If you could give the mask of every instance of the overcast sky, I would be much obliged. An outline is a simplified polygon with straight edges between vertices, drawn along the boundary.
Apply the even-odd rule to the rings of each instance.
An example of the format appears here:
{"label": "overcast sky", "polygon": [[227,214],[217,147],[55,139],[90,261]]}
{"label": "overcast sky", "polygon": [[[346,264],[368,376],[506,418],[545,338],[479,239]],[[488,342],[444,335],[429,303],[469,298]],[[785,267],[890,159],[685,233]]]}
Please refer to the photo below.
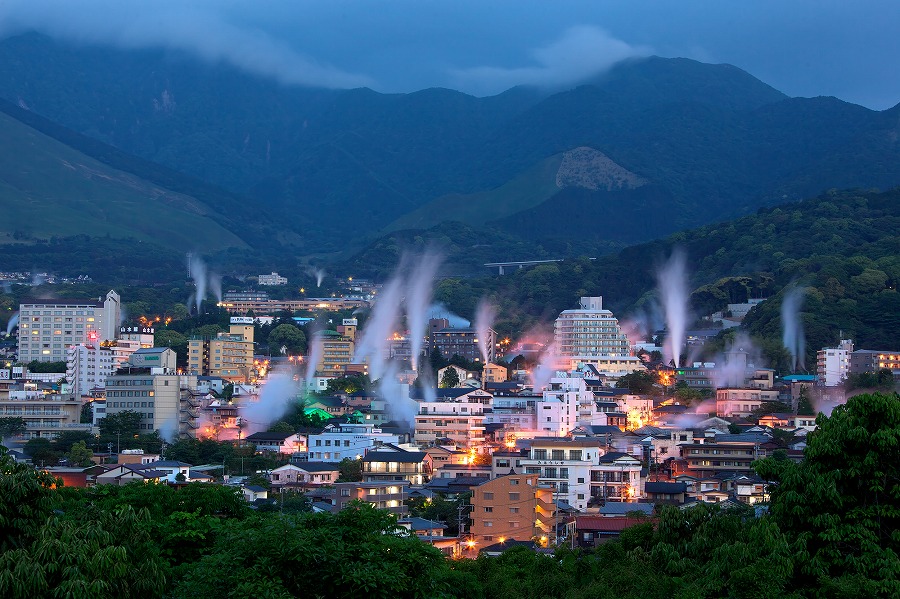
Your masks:
{"label": "overcast sky", "polygon": [[166,47],[183,49],[207,60],[221,60],[286,83],[335,87],[369,86],[379,91],[411,91],[440,85],[479,95],[493,94],[517,84],[568,84],[599,73],[622,58],[652,54],[734,64],[791,96],[831,95],[878,110],[900,103],[900,0],[676,0],[509,0],[320,0],[210,0],[206,1],[120,0],[1,0],[0,5],[0,37],[35,30],[74,42],[132,47]]}

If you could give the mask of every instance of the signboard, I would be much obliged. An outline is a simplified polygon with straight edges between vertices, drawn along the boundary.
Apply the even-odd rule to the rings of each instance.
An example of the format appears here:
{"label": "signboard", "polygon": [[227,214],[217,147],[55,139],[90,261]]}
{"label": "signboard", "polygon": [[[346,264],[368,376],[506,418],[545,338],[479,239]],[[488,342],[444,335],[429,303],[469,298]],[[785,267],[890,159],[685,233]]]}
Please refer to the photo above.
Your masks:
{"label": "signboard", "polygon": [[358,321],[354,318],[350,318],[352,319],[343,319],[343,326],[357,326]]}
{"label": "signboard", "polygon": [[0,369],[0,380],[10,380],[11,375],[11,371],[8,369]]}
{"label": "signboard", "polygon": [[119,330],[120,334],[146,334],[151,335],[155,334],[155,330],[153,327],[141,326],[134,325],[132,326],[121,326]]}
{"label": "signboard", "polygon": [[236,317],[231,317],[230,322],[232,324],[253,325],[255,319],[252,317],[246,317],[234,316]]}

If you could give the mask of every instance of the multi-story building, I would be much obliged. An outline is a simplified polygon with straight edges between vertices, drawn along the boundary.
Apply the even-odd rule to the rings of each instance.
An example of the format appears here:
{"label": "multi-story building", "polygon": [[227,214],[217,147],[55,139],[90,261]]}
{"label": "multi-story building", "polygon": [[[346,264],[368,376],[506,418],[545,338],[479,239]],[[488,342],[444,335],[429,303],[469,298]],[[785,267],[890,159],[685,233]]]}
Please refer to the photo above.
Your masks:
{"label": "multi-story building", "polygon": [[200,401],[192,392],[197,386],[197,375],[178,375],[176,368],[176,356],[174,351],[168,348],[142,348],[133,353],[129,362],[106,380],[106,409],[108,415],[130,410],[141,414],[140,428],[147,431],[158,430],[166,436],[197,436]]}
{"label": "multi-story building", "polygon": [[56,391],[37,383],[23,382],[10,387],[5,397],[0,400],[0,417],[11,418],[22,418],[26,425],[26,431],[18,438],[23,441],[38,437],[52,439],[67,430],[77,430],[90,431],[91,423],[81,424],[80,419],[82,403],[80,399],[69,392],[68,388],[64,388],[62,392]]}
{"label": "multi-story building", "polygon": [[422,486],[430,477],[432,472],[431,463],[431,457],[425,452],[398,450],[389,446],[384,449],[369,451],[362,459],[363,470],[362,474],[364,482],[393,481],[405,481],[412,485]]}
{"label": "multi-story building", "polygon": [[498,383],[505,382],[509,379],[507,367],[490,362],[485,364],[482,375],[482,383]]}
{"label": "multi-story building", "polygon": [[746,417],[766,403],[778,400],[779,392],[774,389],[745,388],[739,389],[725,388],[716,390],[716,414],[720,417]]}
{"label": "multi-story building", "polygon": [[554,530],[556,511],[553,496],[553,490],[550,485],[542,484],[536,474],[516,474],[496,478],[480,485],[474,489],[471,500],[471,539],[478,543],[504,542],[508,540],[525,541],[536,539],[545,545]]}
{"label": "multi-story building", "polygon": [[528,436],[532,436],[537,429],[536,405],[543,399],[541,395],[527,395],[512,394],[508,395],[494,395],[491,412],[485,415],[484,424],[502,424],[504,429],[508,431],[523,431],[528,432]]}
{"label": "multi-story building", "polygon": [[823,348],[817,352],[817,371],[819,384],[828,387],[835,387],[841,385],[846,378],[850,371],[850,356],[854,349],[852,340],[841,340],[839,347],[829,348]]}
{"label": "multi-story building", "polygon": [[694,443],[684,444],[680,446],[682,458],[686,461],[688,470],[693,474],[700,476],[710,476],[722,471],[733,472],[752,472],[751,463],[761,457],[759,450],[759,443],[749,440],[717,440],[702,443]]}
{"label": "multi-story building", "polygon": [[850,374],[877,373],[882,370],[890,370],[894,376],[895,380],[900,378],[900,351],[874,350],[866,350],[862,349],[853,351],[850,356]]}
{"label": "multi-story building", "polygon": [[[482,362],[482,357],[480,347],[479,332],[473,327],[451,327],[448,318],[436,318],[429,321],[429,351],[436,349],[445,357],[452,358],[455,354],[473,362]],[[486,331],[487,337],[486,344],[488,363],[496,360],[496,332],[490,328]]]}
{"label": "multi-story building", "polygon": [[370,306],[370,302],[366,299],[352,298],[311,298],[276,300],[272,299],[266,300],[223,300],[218,305],[232,314],[246,315],[250,310],[258,317],[268,315],[273,315],[283,312],[309,311],[314,312],[351,310],[358,308],[366,308]]}
{"label": "multi-story building", "polygon": [[18,354],[20,361],[61,362],[66,360],[66,347],[75,344],[92,344],[115,339],[121,311],[119,295],[111,289],[104,299],[79,301],[57,299],[53,300],[42,300],[34,299],[22,301],[19,308],[19,323]]}
{"label": "multi-story building", "polygon": [[582,510],[586,509],[590,498],[590,488],[591,468],[599,464],[599,459],[604,451],[599,440],[593,439],[576,439],[535,438],[530,449],[529,458],[520,460],[526,474],[538,475],[541,483],[552,486],[555,498],[566,502],[577,509]]}
{"label": "multi-story building", "polygon": [[435,399],[418,401],[418,413],[415,417],[415,442],[421,444],[432,444],[442,439],[448,439],[458,446],[474,447],[483,443],[485,439],[484,434],[485,428],[484,423],[485,415],[490,412],[493,396],[480,389],[458,388],[460,389],[437,389]]}
{"label": "multi-story building", "polygon": [[309,435],[308,440],[309,460],[328,462],[339,462],[344,459],[360,459],[378,445],[399,443],[399,437],[393,434],[385,433],[379,428],[372,424],[345,423],[337,425],[328,425],[322,433]]}
{"label": "multi-story building", "polygon": [[234,382],[246,382],[250,379],[253,366],[254,328],[252,323],[245,323],[240,319],[233,319],[228,333],[220,333],[213,337],[191,337],[188,343],[188,372],[200,376],[215,376]]}
{"label": "multi-story building", "polygon": [[111,347],[98,344],[78,344],[67,347],[66,368],[66,379],[73,389],[73,394],[77,397],[89,396],[93,390],[105,388],[106,378],[112,375],[120,365]]}
{"label": "multi-story building", "polygon": [[358,323],[356,319],[343,319],[342,325],[336,327],[336,331],[326,330],[321,332],[322,353],[316,366],[316,374],[324,377],[333,378],[343,376],[347,371],[348,366],[352,363],[355,351],[355,341]]}
{"label": "multi-story building", "polygon": [[337,512],[345,508],[351,502],[355,500],[368,503],[375,507],[400,516],[407,515],[408,508],[404,502],[409,496],[409,484],[405,481],[373,481],[371,482],[357,482],[335,483],[335,490],[332,500],[332,512]]}
{"label": "multi-story building", "polygon": [[644,480],[641,476],[642,465],[640,460],[630,454],[617,452],[609,452],[599,458],[598,464],[591,466],[590,477],[590,494],[593,499],[604,502],[615,501],[619,502],[636,501],[644,497]]}
{"label": "multi-story building", "polygon": [[555,321],[554,334],[556,350],[564,370],[577,370],[579,365],[591,364],[602,374],[615,378],[644,368],[641,360],[632,355],[628,338],[621,330],[618,321],[610,311],[602,309],[602,297],[581,297],[578,309],[564,310]]}
{"label": "multi-story building", "polygon": [[280,276],[277,272],[273,272],[270,274],[262,274],[258,276],[259,285],[264,286],[277,286],[286,285],[288,281],[286,277]]}
{"label": "multi-story building", "polygon": [[267,291],[254,291],[229,291],[224,294],[223,302],[266,302],[270,299]]}

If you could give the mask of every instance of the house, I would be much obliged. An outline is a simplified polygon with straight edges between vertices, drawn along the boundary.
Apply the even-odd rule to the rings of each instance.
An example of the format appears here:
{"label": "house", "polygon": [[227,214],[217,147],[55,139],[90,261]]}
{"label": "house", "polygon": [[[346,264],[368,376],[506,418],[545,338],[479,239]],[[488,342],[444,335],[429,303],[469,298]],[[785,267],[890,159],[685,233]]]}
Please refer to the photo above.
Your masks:
{"label": "house", "polygon": [[260,432],[254,433],[246,437],[246,441],[255,445],[257,452],[275,452],[289,455],[298,452],[306,451],[306,444],[302,441],[297,433],[289,432],[281,432],[272,431],[268,432]]}
{"label": "house", "polygon": [[647,516],[653,515],[654,509],[654,505],[650,503],[616,502],[609,502],[600,507],[600,515],[607,517],[619,517],[628,516],[636,512],[640,512]]}
{"label": "house", "polygon": [[590,548],[620,536],[622,531],[629,527],[654,521],[643,518],[617,517],[605,517],[601,515],[576,515],[566,526],[566,537],[574,539],[579,547]]}
{"label": "house", "polygon": [[764,480],[757,476],[741,476],[734,481],[735,493],[735,497],[739,502],[751,505],[762,502],[769,502],[769,495],[767,489],[767,484]]}
{"label": "house", "polygon": [[355,500],[366,502],[377,508],[386,510],[401,517],[408,513],[408,508],[404,502],[409,496],[409,483],[405,481],[378,481],[376,482],[357,482],[335,483],[335,492],[332,498],[332,512],[335,513],[345,508],[350,503]]}
{"label": "house", "polygon": [[339,470],[337,464],[321,462],[300,462],[296,464],[289,464],[272,470],[269,475],[269,480],[273,485],[282,486],[294,485],[299,486],[320,486],[333,484],[339,478]]}
{"label": "house", "polygon": [[488,477],[473,477],[468,476],[456,478],[434,478],[424,487],[423,492],[435,495],[439,495],[452,500],[457,498],[462,494],[472,492],[474,488],[490,480]]}
{"label": "house", "polygon": [[129,464],[121,464],[101,474],[97,474],[94,480],[96,485],[105,484],[109,484],[123,486],[131,482],[139,481],[144,482],[163,482],[169,473],[147,468],[143,465]]}
{"label": "house", "polygon": [[179,474],[183,475],[186,482],[190,482],[189,477],[191,464],[174,460],[161,460],[142,465],[142,467],[164,472],[166,476],[165,478],[166,482],[172,483],[176,482],[176,478]]}
{"label": "house", "polygon": [[254,503],[255,501],[268,499],[268,490],[263,487],[255,485],[249,485],[241,488],[241,490],[245,500],[250,503]]}
{"label": "house", "polygon": [[433,474],[434,478],[457,478],[477,476],[490,478],[492,473],[492,467],[488,465],[462,464],[447,464],[434,470]]}
{"label": "house", "polygon": [[432,471],[431,457],[425,452],[403,450],[391,445],[387,445],[382,448],[367,453],[362,459],[363,473],[363,480],[367,482],[388,481],[405,481],[412,485],[423,485],[431,475]]}
{"label": "house", "polygon": [[443,537],[447,526],[442,523],[421,518],[415,517],[408,517],[398,520],[397,524],[401,527],[405,528],[417,536],[422,537]]}
{"label": "house", "polygon": [[653,503],[680,504],[685,502],[687,494],[687,484],[684,482],[651,482],[649,481],[644,483],[644,489],[647,500]]}

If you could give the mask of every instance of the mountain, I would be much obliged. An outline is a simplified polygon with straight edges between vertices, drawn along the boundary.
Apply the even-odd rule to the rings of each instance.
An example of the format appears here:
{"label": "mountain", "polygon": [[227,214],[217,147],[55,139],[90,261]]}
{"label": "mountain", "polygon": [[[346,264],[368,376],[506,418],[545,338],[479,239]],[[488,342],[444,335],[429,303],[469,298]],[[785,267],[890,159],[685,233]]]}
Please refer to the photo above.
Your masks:
{"label": "mountain", "polygon": [[195,197],[169,189],[129,172],[113,168],[33,128],[4,112],[0,112],[0,209],[5,217],[0,220],[0,243],[18,243],[31,239],[44,239],[82,234],[98,237],[130,238],[183,252],[198,247],[219,250],[230,247],[247,247],[240,237],[217,222],[212,208]]}
{"label": "mountain", "polygon": [[[781,332],[780,307],[785,289],[792,283],[806,290],[802,313],[809,352],[837,343],[840,338],[853,338],[859,348],[895,349],[900,330],[900,188],[885,192],[857,191],[834,191],[796,203],[758,209],[755,214],[679,233],[593,260],[579,258],[517,270],[503,276],[446,278],[437,288],[436,299],[445,302],[451,310],[466,317],[472,316],[481,297],[488,296],[504,319],[496,324],[503,331],[522,331],[556,317],[560,311],[574,306],[581,295],[603,295],[605,304],[620,317],[654,313],[656,267],[677,248],[685,253],[688,267],[691,310],[697,317],[725,308],[727,303],[761,297],[769,298],[751,311],[743,323],[747,331],[779,349]],[[355,257],[356,263],[368,263],[366,255]],[[807,357],[807,364],[814,364],[814,352]],[[663,322],[650,322],[652,331]]]}
{"label": "mountain", "polygon": [[[604,75],[574,88],[552,92],[520,87],[493,97],[477,98],[444,88],[406,94],[381,94],[368,89],[328,90],[283,86],[221,64],[205,64],[177,52],[66,45],[35,33],[0,40],[0,96],[16,106],[128,153],[253,201],[256,226],[271,226],[270,234],[247,241],[255,247],[274,240],[301,255],[359,248],[380,235],[407,229],[423,229],[445,222],[461,222],[485,231],[527,236],[536,245],[560,246],[577,234],[576,247],[617,247],[755,211],[758,207],[806,197],[829,188],[870,187],[888,188],[900,183],[900,124],[895,111],[876,112],[832,98],[789,98],[736,67],[657,57],[622,62]],[[221,205],[208,201],[222,215],[236,210],[224,193]],[[600,185],[612,172],[626,177],[628,184]],[[573,153],[582,157],[579,177],[569,178]]]}

